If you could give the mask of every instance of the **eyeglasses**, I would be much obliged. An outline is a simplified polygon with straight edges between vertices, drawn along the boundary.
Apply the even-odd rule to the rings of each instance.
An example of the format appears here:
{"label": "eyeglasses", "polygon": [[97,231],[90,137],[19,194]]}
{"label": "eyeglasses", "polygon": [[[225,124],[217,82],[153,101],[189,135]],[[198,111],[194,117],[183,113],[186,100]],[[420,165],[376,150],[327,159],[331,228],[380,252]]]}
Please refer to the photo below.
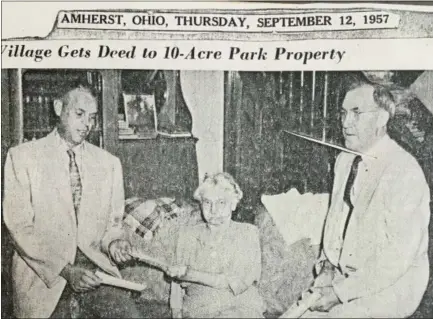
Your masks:
{"label": "eyeglasses", "polygon": [[224,199],[211,200],[205,199],[202,202],[202,206],[206,208],[214,207],[217,209],[221,209],[226,207],[229,203],[229,201]]}
{"label": "eyeglasses", "polygon": [[353,114],[353,116],[355,120],[359,120],[362,114],[369,113],[374,113],[379,111],[379,109],[366,111],[352,110],[354,111],[347,111],[343,109],[344,110],[340,110],[340,118],[344,120],[347,116],[349,114]]}

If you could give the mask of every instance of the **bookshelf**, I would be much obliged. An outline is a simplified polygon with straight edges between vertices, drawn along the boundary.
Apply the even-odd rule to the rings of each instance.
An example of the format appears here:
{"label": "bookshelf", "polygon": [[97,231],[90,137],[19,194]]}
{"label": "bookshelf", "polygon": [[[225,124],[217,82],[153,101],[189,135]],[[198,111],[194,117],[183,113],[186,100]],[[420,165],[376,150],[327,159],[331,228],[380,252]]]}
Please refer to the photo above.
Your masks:
{"label": "bookshelf", "polygon": [[88,141],[102,147],[103,139],[101,127],[102,109],[102,101],[101,97],[102,85],[102,77],[100,73],[96,71],[76,70],[22,70],[22,141],[24,142],[41,138],[45,136],[52,131],[57,122],[57,116],[55,115],[53,105],[54,101],[60,97],[62,93],[80,85],[85,85],[91,88],[97,98],[98,104],[98,111],[96,125],[88,137]]}
{"label": "bookshelf", "polygon": [[[69,88],[84,84],[91,87],[98,101],[97,125],[88,137],[88,141],[119,157],[123,165],[126,197],[137,196],[148,198],[163,196],[173,196],[190,198],[198,183],[198,173],[196,151],[195,147],[197,139],[191,135],[192,119],[180,89],[179,71],[151,70],[114,70],[110,69],[92,70],[60,69],[45,70],[31,69],[15,69],[11,70],[2,70],[2,81],[6,83],[8,92],[4,97],[8,99],[8,103],[2,103],[2,114],[8,114],[9,121],[1,120],[9,126],[8,139],[4,141],[5,148],[46,136],[56,126],[57,118],[53,109],[54,100]],[[154,96],[157,127],[146,134],[134,134],[134,136],[123,134],[119,119],[125,119],[125,107],[124,98],[125,94]]]}

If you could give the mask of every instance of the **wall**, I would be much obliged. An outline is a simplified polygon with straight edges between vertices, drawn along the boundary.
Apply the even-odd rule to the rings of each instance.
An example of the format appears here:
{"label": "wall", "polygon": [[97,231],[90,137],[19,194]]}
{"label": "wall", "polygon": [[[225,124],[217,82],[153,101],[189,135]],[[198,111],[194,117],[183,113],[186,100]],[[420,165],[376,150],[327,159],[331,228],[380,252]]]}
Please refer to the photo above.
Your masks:
{"label": "wall", "polygon": [[224,71],[181,71],[181,83],[184,99],[190,110],[193,120],[192,134],[198,138],[197,146],[197,155],[199,175],[200,182],[203,178],[205,173],[213,173],[222,171],[223,167],[223,150],[224,108]]}

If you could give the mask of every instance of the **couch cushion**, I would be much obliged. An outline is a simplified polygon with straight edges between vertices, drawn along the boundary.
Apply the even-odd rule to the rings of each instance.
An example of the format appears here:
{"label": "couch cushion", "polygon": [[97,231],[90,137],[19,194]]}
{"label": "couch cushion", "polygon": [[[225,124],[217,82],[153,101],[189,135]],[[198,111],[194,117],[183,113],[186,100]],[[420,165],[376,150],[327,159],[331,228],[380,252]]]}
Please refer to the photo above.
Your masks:
{"label": "couch cushion", "polygon": [[161,198],[149,200],[141,199],[143,198],[133,197],[135,198],[130,198],[125,201],[125,207],[124,222],[130,229],[132,231],[139,236],[147,240],[151,239],[156,231],[159,227],[164,219],[168,220],[176,216],[180,208],[180,206],[174,198]]}
{"label": "couch cushion", "polygon": [[[128,239],[134,247],[146,254],[168,263],[172,263],[177,237],[178,230],[181,225],[194,224],[201,221],[200,209],[197,203],[169,198],[148,199],[136,198],[132,198],[126,200],[125,209],[125,213],[123,226]],[[147,287],[141,294],[139,303],[152,301],[164,303],[168,303],[169,290],[170,286],[162,271],[151,267],[141,262],[132,262],[120,270],[122,275],[125,279],[140,283],[146,283]]]}
{"label": "couch cushion", "polygon": [[319,249],[319,245],[311,245],[310,239],[306,238],[301,239],[288,246],[269,213],[263,207],[257,211],[255,223],[259,228],[262,253],[262,272],[259,286],[259,290],[267,306],[266,317],[277,317],[286,311],[288,307],[296,301],[301,296],[302,292],[312,284],[313,278],[313,267],[317,257]]}

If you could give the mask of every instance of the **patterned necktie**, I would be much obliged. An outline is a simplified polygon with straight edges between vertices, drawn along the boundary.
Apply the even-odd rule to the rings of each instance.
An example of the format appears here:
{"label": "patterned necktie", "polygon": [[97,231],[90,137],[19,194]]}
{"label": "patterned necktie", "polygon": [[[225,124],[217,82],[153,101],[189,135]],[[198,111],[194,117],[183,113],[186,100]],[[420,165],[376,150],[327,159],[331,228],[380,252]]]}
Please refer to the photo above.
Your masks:
{"label": "patterned necktie", "polygon": [[343,240],[344,240],[351,215],[354,207],[351,200],[350,196],[351,192],[357,173],[359,164],[362,160],[362,156],[358,155],[354,158],[351,168],[348,179],[346,185],[343,198],[344,202],[348,205],[349,209],[343,232]]}
{"label": "patterned necktie", "polygon": [[78,167],[75,158],[75,153],[70,148],[67,152],[70,158],[69,165],[70,181],[72,194],[74,209],[77,216],[81,199],[82,190],[82,187],[80,175]]}

